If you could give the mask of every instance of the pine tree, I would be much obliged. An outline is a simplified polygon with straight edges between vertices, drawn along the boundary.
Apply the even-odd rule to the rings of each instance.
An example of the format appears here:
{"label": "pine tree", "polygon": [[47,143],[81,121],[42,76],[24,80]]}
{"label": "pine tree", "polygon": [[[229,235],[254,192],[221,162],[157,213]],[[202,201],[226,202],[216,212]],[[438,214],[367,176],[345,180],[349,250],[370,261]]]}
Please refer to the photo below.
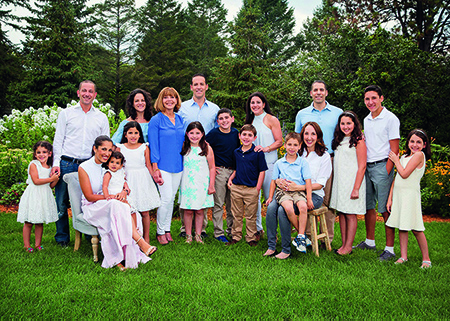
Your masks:
{"label": "pine tree", "polygon": [[35,3],[36,8],[30,8],[33,16],[24,18],[28,24],[25,31],[26,39],[23,43],[23,49],[24,65],[27,71],[22,82],[14,86],[14,95],[23,108],[31,106],[40,107],[46,104],[50,105],[56,104],[63,106],[68,102],[70,98],[74,98],[80,80],[89,75],[86,69],[88,60],[86,48],[87,39],[85,30],[86,24],[81,20],[86,18],[88,11],[86,11],[85,0],[40,0]]}
{"label": "pine tree", "polygon": [[132,63],[136,38],[135,37],[136,32],[134,15],[135,15],[135,0],[106,0],[105,2],[96,6],[96,13],[97,33],[98,44],[103,47],[105,51],[97,48],[98,55],[92,57],[95,61],[97,65],[101,65],[102,74],[98,82],[99,88],[99,94],[111,99],[112,105],[117,114],[125,105],[125,100],[131,89],[130,82],[132,70],[130,63]]}
{"label": "pine tree", "polygon": [[161,89],[167,86],[173,87],[181,94],[188,94],[191,74],[191,66],[187,59],[187,48],[186,44],[187,32],[181,7],[175,0],[148,0],[147,4],[139,10],[139,26],[140,40],[137,48],[135,79],[147,90],[151,93],[152,97],[156,97]]}
{"label": "pine tree", "polygon": [[215,58],[226,56],[228,50],[225,43],[224,31],[227,23],[226,18],[227,12],[220,0],[192,0],[188,5],[186,13],[186,24],[188,27],[188,41],[187,45],[189,58],[192,62],[193,67],[192,74],[198,73],[202,73],[208,76],[211,74],[211,67]]}

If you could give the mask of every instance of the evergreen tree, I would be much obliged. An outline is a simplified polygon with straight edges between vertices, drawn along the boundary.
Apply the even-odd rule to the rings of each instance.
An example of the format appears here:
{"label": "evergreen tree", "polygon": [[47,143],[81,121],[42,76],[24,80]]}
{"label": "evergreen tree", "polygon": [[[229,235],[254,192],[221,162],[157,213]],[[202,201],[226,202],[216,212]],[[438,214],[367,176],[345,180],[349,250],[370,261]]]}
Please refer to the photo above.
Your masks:
{"label": "evergreen tree", "polygon": [[256,91],[260,91],[268,98],[275,113],[281,119],[289,107],[287,99],[290,91],[284,68],[280,67],[275,58],[267,58],[265,52],[266,44],[270,42],[268,31],[269,25],[260,26],[262,13],[258,7],[249,5],[243,5],[236,20],[228,26],[231,35],[230,42],[233,55],[223,58],[218,58],[214,70],[214,77],[211,83],[211,97],[219,106],[230,108],[234,112],[237,126],[242,125],[245,117],[245,104],[249,95]]}
{"label": "evergreen tree", "polygon": [[79,82],[89,74],[86,70],[87,62],[86,44],[87,40],[85,30],[86,24],[82,21],[87,15],[85,0],[40,0],[35,3],[36,8],[30,8],[33,15],[25,18],[28,24],[25,30],[27,39],[23,42],[23,49],[24,65],[27,71],[22,82],[13,87],[13,94],[19,108],[23,108],[31,106],[40,107],[46,104],[50,105],[56,104],[63,106],[68,102],[70,98],[74,98]]}
{"label": "evergreen tree", "polygon": [[187,48],[186,44],[187,30],[184,20],[185,19],[180,6],[175,0],[148,0],[147,4],[139,10],[139,23],[138,27],[140,36],[136,57],[136,66],[135,77],[142,87],[150,92],[152,97],[156,97],[159,93],[161,89],[167,86],[173,87],[181,94],[189,95],[189,86],[191,74],[191,66],[187,59]]}
{"label": "evergreen tree", "polygon": [[288,6],[288,0],[243,0],[243,6],[237,16],[236,23],[238,26],[246,14],[245,10],[250,8],[259,9],[259,14],[255,22],[260,29],[265,31],[268,41],[261,42],[260,47],[263,59],[277,58],[280,64],[287,63],[298,51],[298,45],[299,37],[294,35],[295,19],[293,14],[294,10]]}
{"label": "evergreen tree", "polygon": [[187,45],[189,58],[192,62],[192,74],[198,73],[202,73],[208,76],[211,74],[211,67],[215,58],[226,56],[228,50],[225,43],[224,34],[223,34],[227,24],[226,17],[227,12],[220,0],[192,0],[188,5],[186,13],[186,24],[188,27],[188,41]]}
{"label": "evergreen tree", "polygon": [[114,110],[118,113],[120,109],[124,107],[126,98],[132,88],[130,82],[132,70],[129,64],[132,62],[135,44],[135,35],[137,31],[134,24],[135,4],[135,0],[106,0],[105,2],[96,6],[97,39],[99,45],[106,49],[104,52],[101,48],[93,49],[98,54],[92,57],[96,61],[95,65],[101,65],[102,73],[98,80],[99,94],[110,99]]}

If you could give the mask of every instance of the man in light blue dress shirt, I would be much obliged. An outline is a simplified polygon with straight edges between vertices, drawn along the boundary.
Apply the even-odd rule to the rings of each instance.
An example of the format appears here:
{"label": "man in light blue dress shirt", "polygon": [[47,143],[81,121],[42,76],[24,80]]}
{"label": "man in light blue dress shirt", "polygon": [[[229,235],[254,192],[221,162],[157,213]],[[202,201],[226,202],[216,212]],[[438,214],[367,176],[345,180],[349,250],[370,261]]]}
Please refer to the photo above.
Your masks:
{"label": "man in light blue dress shirt", "polygon": [[185,130],[189,124],[194,121],[199,121],[204,128],[206,134],[208,134],[210,130],[218,126],[216,120],[217,114],[220,108],[215,104],[207,100],[205,96],[208,89],[205,76],[201,74],[197,74],[192,77],[192,83],[189,87],[193,93],[193,97],[189,100],[182,103],[178,114],[182,117],[185,122]]}
{"label": "man in light blue dress shirt", "polygon": [[[206,82],[206,77],[202,74],[196,74],[192,77],[192,81],[190,88],[193,93],[193,97],[189,100],[182,103],[178,114],[183,118],[185,126],[185,130],[190,123],[194,121],[199,121],[202,125],[205,131],[205,135],[209,133],[210,130],[218,126],[217,121],[216,123],[217,114],[220,108],[215,104],[207,100],[205,96],[208,89],[208,86]],[[184,214],[180,208],[180,215],[182,223],[180,235],[181,237],[185,237]],[[205,230],[208,220],[205,209],[202,237],[207,237]]]}
{"label": "man in light blue dress shirt", "polygon": [[[338,122],[338,119],[343,110],[328,103],[326,100],[328,93],[325,82],[321,80],[317,80],[312,83],[310,94],[313,99],[312,103],[310,106],[300,110],[297,114],[295,124],[295,131],[300,133],[304,124],[311,121],[318,123],[323,133],[323,140],[332,158],[333,156],[333,151],[331,147],[335,128]],[[334,210],[329,210],[326,214],[326,218],[330,242],[333,240],[334,234],[335,213]],[[324,190],[325,194],[323,204],[328,207],[331,194],[331,191],[333,172],[325,185]],[[306,232],[309,233],[309,225]]]}

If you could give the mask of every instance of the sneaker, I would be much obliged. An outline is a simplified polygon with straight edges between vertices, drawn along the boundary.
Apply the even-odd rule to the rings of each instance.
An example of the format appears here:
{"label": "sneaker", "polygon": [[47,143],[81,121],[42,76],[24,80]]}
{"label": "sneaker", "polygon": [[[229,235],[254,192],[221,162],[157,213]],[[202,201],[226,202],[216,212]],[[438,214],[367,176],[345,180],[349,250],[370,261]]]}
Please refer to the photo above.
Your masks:
{"label": "sneaker", "polygon": [[312,246],[312,242],[311,241],[307,236],[305,240],[306,246],[307,247],[308,247]]}
{"label": "sneaker", "polygon": [[384,250],[380,256],[379,255],[379,260],[382,261],[388,261],[396,257],[396,255],[388,251]]}
{"label": "sneaker", "polygon": [[201,232],[201,237],[204,238],[208,238],[208,234],[205,232]]}
{"label": "sneaker", "polygon": [[303,236],[297,236],[292,242],[292,243],[296,248],[299,252],[306,253],[306,238]]}
{"label": "sneaker", "polygon": [[178,236],[182,238],[186,238],[186,232],[180,232]]}
{"label": "sneaker", "polygon": [[366,245],[368,244],[364,241],[361,242],[355,246],[351,247],[354,249],[371,250],[377,251],[376,250],[376,246],[372,246]]}
{"label": "sneaker", "polygon": [[220,236],[215,238],[217,240],[224,243],[229,243],[228,239],[223,235]]}

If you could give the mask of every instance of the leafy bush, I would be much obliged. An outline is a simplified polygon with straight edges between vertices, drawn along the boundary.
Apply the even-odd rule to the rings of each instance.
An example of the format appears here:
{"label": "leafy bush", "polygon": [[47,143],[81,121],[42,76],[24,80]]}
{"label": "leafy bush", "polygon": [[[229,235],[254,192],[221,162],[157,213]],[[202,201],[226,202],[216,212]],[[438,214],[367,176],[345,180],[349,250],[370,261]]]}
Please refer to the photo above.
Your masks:
{"label": "leafy bush", "polygon": [[430,168],[427,168],[421,183],[422,189],[421,188],[422,207],[425,214],[438,214],[444,217],[450,217],[450,162],[439,161],[433,165],[428,162],[427,165],[431,165]]}
{"label": "leafy bush", "polygon": [[1,192],[10,187],[16,183],[26,182],[27,176],[27,170],[28,166],[32,159],[32,152],[25,149],[7,149],[6,146],[0,146],[0,192]]}
{"label": "leafy bush", "polygon": [[10,205],[17,204],[19,203],[20,199],[24,192],[28,184],[24,183],[17,183],[15,184],[14,184],[3,192],[3,195],[0,201],[0,204]]}
{"label": "leafy bush", "polygon": [[[47,106],[37,109],[31,107],[21,112],[19,110],[13,109],[10,115],[5,115],[0,121],[0,144],[4,145],[8,148],[17,148],[26,149],[31,151],[33,146],[37,141],[44,140],[48,141],[52,144],[55,132],[57,117],[63,109],[55,104],[51,107]],[[93,105],[107,115],[111,131],[114,132],[117,128],[120,122],[126,117],[122,110],[117,118],[115,113],[111,108],[110,104],[101,104],[94,100]],[[67,108],[77,105],[77,101],[73,101],[67,105]]]}

